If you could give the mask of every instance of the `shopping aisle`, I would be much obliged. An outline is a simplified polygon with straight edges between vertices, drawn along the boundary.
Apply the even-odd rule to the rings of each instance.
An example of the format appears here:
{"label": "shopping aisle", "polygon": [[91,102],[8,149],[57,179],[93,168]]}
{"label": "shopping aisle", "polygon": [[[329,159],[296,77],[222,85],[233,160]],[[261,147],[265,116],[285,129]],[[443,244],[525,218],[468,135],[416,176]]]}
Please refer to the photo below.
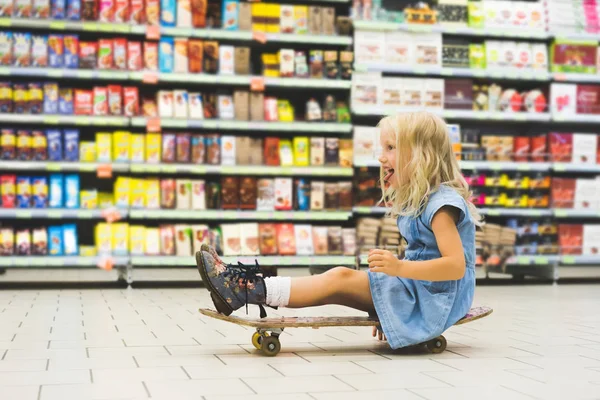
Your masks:
{"label": "shopping aisle", "polygon": [[[489,318],[448,331],[448,350],[439,356],[413,351],[392,352],[370,338],[368,329],[351,329],[291,330],[282,336],[283,352],[275,358],[266,358],[254,351],[250,343],[251,330],[200,316],[196,309],[210,305],[207,293],[202,289],[168,290],[0,291],[0,391],[2,399],[171,399],[261,399],[271,396],[278,399],[482,399],[599,399],[600,393],[600,315],[597,310],[600,294],[595,286],[563,286],[481,287],[477,289],[477,303],[491,306],[496,310]],[[331,306],[298,312],[307,315],[340,315],[349,313],[345,308]],[[279,310],[287,315],[298,314],[292,310]]]}

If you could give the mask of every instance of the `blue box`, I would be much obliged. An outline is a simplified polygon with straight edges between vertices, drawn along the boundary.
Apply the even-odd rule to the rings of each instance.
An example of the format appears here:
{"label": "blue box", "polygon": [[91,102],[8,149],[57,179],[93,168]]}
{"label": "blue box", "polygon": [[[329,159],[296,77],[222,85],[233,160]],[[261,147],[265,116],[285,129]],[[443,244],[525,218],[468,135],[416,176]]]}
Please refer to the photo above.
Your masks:
{"label": "blue box", "polygon": [[63,230],[62,226],[49,226],[48,229],[48,254],[52,256],[62,256],[64,252],[63,239]]}
{"label": "blue box", "polygon": [[63,190],[64,182],[64,178],[62,174],[53,174],[48,178],[50,179],[49,192],[49,207],[54,208],[63,208],[64,201]]}
{"label": "blue box", "polygon": [[54,68],[62,68],[64,64],[64,36],[61,34],[52,34],[48,36],[48,66]]}
{"label": "blue box", "polygon": [[48,179],[45,177],[32,177],[32,184],[33,208],[48,208]]}
{"label": "blue box", "polygon": [[168,27],[176,27],[177,10],[176,12],[177,6],[177,0],[160,0],[160,25]]}
{"label": "blue box", "polygon": [[159,68],[160,72],[167,73],[173,72],[174,66],[174,38],[161,38],[159,44]]}
{"label": "blue box", "polygon": [[46,82],[43,86],[44,95],[43,106],[43,114],[58,114],[59,106],[59,89],[57,83],[50,82]]}
{"label": "blue box", "polygon": [[64,161],[79,161],[79,129],[64,129]]}
{"label": "blue box", "polygon": [[80,177],[75,174],[65,175],[64,185],[65,203],[65,208],[71,209],[75,209],[79,208],[80,190]]}
{"label": "blue box", "polygon": [[75,224],[67,224],[62,226],[63,236],[63,249],[64,255],[69,256],[78,255],[78,241],[77,228]]}
{"label": "blue box", "polygon": [[73,91],[72,89],[59,89],[59,93],[58,104],[59,113],[65,115],[70,115],[74,114],[74,110]]}
{"label": "blue box", "polygon": [[51,0],[51,17],[54,19],[64,19],[66,14],[66,4],[65,0]]}
{"label": "blue box", "polygon": [[17,202],[16,207],[19,208],[30,208],[31,204],[31,192],[32,194],[31,185],[31,177],[17,177],[16,183],[17,183],[17,194],[16,198]]}
{"label": "blue box", "polygon": [[66,16],[67,14],[67,19],[72,20],[80,20],[81,18],[81,0],[67,0],[67,9]]}
{"label": "blue box", "polygon": [[238,0],[223,0],[222,7],[222,28],[226,30],[239,30],[239,4]]}
{"label": "blue box", "polygon": [[48,151],[48,161],[62,161],[63,157],[62,146],[62,135],[60,130],[56,129],[50,129],[46,131]]}
{"label": "blue box", "polygon": [[310,208],[310,196],[309,198],[310,190],[310,185],[306,179],[298,179],[296,186],[296,194],[298,210],[303,211],[308,211]]}
{"label": "blue box", "polygon": [[67,68],[75,69],[79,68],[79,55],[78,51],[79,47],[79,39],[78,35],[63,35],[64,55],[64,67]]}

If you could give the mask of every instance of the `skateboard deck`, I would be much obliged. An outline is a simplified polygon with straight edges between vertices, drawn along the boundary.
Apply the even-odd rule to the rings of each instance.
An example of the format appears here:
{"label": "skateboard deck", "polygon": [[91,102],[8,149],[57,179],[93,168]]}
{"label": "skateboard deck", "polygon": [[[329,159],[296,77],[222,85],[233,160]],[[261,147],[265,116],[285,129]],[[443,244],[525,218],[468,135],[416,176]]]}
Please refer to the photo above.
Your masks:
{"label": "skateboard deck", "polygon": [[[378,326],[379,322],[377,318],[369,317],[297,317],[259,318],[245,318],[234,316],[226,316],[210,309],[199,309],[200,313],[209,317],[245,326],[256,328],[256,332],[253,334],[252,341],[254,346],[268,356],[276,356],[281,347],[279,340],[279,336],[285,328],[309,328],[318,329],[324,327],[361,326]],[[454,325],[459,325],[471,322],[486,317],[494,311],[488,307],[474,307],[460,320]],[[422,344],[426,346],[432,353],[440,353],[444,351],[446,347],[446,339],[442,335]]]}

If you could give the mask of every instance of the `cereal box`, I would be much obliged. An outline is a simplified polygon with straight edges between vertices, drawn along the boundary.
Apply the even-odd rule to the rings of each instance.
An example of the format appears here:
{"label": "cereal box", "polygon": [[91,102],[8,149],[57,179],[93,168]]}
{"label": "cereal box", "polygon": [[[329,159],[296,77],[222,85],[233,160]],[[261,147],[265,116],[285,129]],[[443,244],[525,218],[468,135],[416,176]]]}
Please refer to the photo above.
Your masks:
{"label": "cereal box", "polygon": [[14,113],[19,114],[28,113],[28,99],[29,91],[27,86],[23,84],[13,84],[13,93]]}
{"label": "cereal box", "polygon": [[174,72],[181,73],[187,73],[188,71],[189,60],[188,59],[188,39],[184,38],[176,38],[174,46]]}
{"label": "cereal box", "polygon": [[100,133],[96,133],[96,147],[97,161],[102,162],[108,162],[112,161],[112,134],[99,132]]}
{"label": "cereal box", "polygon": [[62,256],[64,253],[63,234],[63,230],[61,226],[49,226],[48,229],[48,251],[50,255],[58,256]]}
{"label": "cereal box", "polygon": [[148,133],[146,136],[146,163],[160,163],[161,159],[161,145],[162,139],[160,134]]}
{"label": "cereal box", "polygon": [[60,130],[54,129],[50,129],[46,131],[46,136],[48,148],[48,161],[62,161],[62,135]]}
{"label": "cereal box", "polygon": [[159,46],[159,58],[158,56],[159,64],[159,72],[169,73],[174,71],[174,39],[166,37],[160,39]]}
{"label": "cereal box", "polygon": [[188,118],[188,104],[189,100],[187,91],[183,90],[173,90],[173,116],[176,118]]}
{"label": "cereal box", "polygon": [[157,179],[145,179],[145,200],[146,208],[153,209],[159,209],[161,205],[160,204],[160,181]]}
{"label": "cereal box", "polygon": [[176,136],[173,134],[162,134],[162,162],[174,162],[176,158]]}
{"label": "cereal box", "polygon": [[144,255],[145,241],[145,226],[138,226],[130,225],[129,228],[129,254],[134,255]]}
{"label": "cereal box", "polygon": [[227,45],[222,45],[219,49],[220,54],[219,55],[219,70],[220,74],[229,75],[234,75],[234,47]]}
{"label": "cereal box", "polygon": [[67,19],[72,20],[80,20],[81,18],[81,0],[67,0],[67,8],[66,15]]}
{"label": "cereal box", "polygon": [[31,62],[31,33],[13,33],[14,40],[13,45],[13,65],[20,67],[25,67],[30,66]]}
{"label": "cereal box", "polygon": [[32,36],[32,49],[31,47],[32,65],[34,67],[48,67],[48,37],[41,35]]}
{"label": "cereal box", "polygon": [[75,115],[92,115],[93,107],[93,90],[85,90],[75,89],[74,92],[74,107]]}
{"label": "cereal box", "polygon": [[93,162],[97,161],[96,152],[96,142],[81,141],[80,144],[80,148],[79,161],[84,162]]}
{"label": "cereal box", "polygon": [[12,17],[14,8],[14,4],[13,0],[1,0],[0,3],[0,17]]}
{"label": "cereal box", "polygon": [[99,0],[99,21],[104,22],[113,22],[114,20],[114,1],[112,0]]}
{"label": "cereal box", "polygon": [[12,32],[0,32],[0,65],[12,65],[13,59],[13,36]]}
{"label": "cereal box", "polygon": [[189,106],[188,113],[190,119],[203,119],[204,115],[203,111],[202,96],[200,93],[188,93]]}
{"label": "cereal box", "polygon": [[114,22],[119,23],[125,23],[129,21],[129,0],[115,0]]}
{"label": "cereal box", "polygon": [[45,228],[38,229],[32,229],[32,255],[47,255],[48,249],[48,241],[47,232]]}
{"label": "cereal box", "polygon": [[115,38],[113,41],[114,67],[117,69],[123,70],[127,69],[127,39],[121,38]]}
{"label": "cereal box", "polygon": [[144,8],[144,0],[131,0],[130,3],[129,18],[129,22],[136,24],[143,24],[146,20],[146,14]]}
{"label": "cereal box", "polygon": [[203,55],[204,51],[203,47],[203,43],[201,40],[193,39],[188,39],[188,58],[189,62],[188,69],[190,73],[201,73],[203,69]]}
{"label": "cereal box", "polygon": [[141,42],[129,41],[127,43],[127,64],[128,70],[133,71],[137,71],[142,69],[142,47]]}
{"label": "cereal box", "polygon": [[64,35],[63,39],[64,49],[64,59],[63,63],[65,68],[72,68],[74,69],[79,68],[79,39],[78,35]]}
{"label": "cereal box", "polygon": [[158,52],[158,43],[152,42],[144,42],[144,49],[143,53],[144,61],[144,68],[150,71],[158,71],[158,67],[159,63],[158,64],[159,57]]}
{"label": "cereal box", "polygon": [[50,175],[49,200],[49,207],[54,208],[62,208],[64,204],[64,198],[63,194],[64,188],[64,178],[62,174],[54,174]]}
{"label": "cereal box", "polygon": [[94,21],[98,20],[98,0],[82,0],[81,11],[81,19],[88,21]]}
{"label": "cereal box", "polygon": [[12,86],[10,82],[0,82],[0,112],[5,113],[11,113],[13,110],[13,93]]}
{"label": "cereal box", "polygon": [[1,150],[0,159],[7,160],[14,160],[16,157],[16,138],[14,130],[10,129],[2,129],[0,132],[0,148]]}
{"label": "cereal box", "polygon": [[98,194],[97,190],[82,190],[80,194],[80,204],[82,209],[94,209],[98,208]]}
{"label": "cereal box", "polygon": [[50,0],[33,0],[33,18],[40,19],[45,19],[49,17],[50,13]]}
{"label": "cereal box", "polygon": [[114,187],[115,205],[118,207],[129,207],[130,203],[130,178],[121,176],[116,179]]}
{"label": "cereal box", "polygon": [[177,0],[177,27],[183,27],[187,28],[192,26],[192,15],[191,0]]}
{"label": "cereal box", "polygon": [[95,42],[87,42],[79,41],[79,67],[83,69],[96,69],[97,63],[97,56],[98,44]]}
{"label": "cereal box", "polygon": [[16,208],[29,208],[31,205],[31,178],[27,177],[19,176],[16,181],[16,190],[17,188],[16,197]]}
{"label": "cereal box", "polygon": [[59,89],[58,96],[58,113],[65,115],[70,115],[74,113],[73,89]]}
{"label": "cereal box", "polygon": [[66,5],[65,0],[51,0],[51,15],[53,19],[64,19],[66,14]]}
{"label": "cereal box", "polygon": [[133,177],[130,181],[130,198],[132,208],[146,208],[145,201],[145,180],[141,179],[133,179]]}
{"label": "cereal box", "polygon": [[110,115],[122,115],[122,111],[123,107],[122,105],[123,101],[122,96],[122,87],[118,85],[110,85],[107,87],[108,95],[108,111]]}
{"label": "cereal box", "polygon": [[32,180],[33,208],[48,208],[48,181],[46,177],[33,177]]}
{"label": "cereal box", "polygon": [[105,223],[98,223],[95,228],[95,241],[98,255],[112,255],[112,228],[111,224]]}
{"label": "cereal box", "polygon": [[43,110],[43,97],[44,95],[42,85],[41,83],[28,83],[28,90],[27,99],[28,103],[29,113],[34,114],[41,114]]}
{"label": "cereal box", "polygon": [[15,0],[14,5],[13,16],[19,18],[29,18],[32,16],[32,12],[33,4],[32,0]]}
{"label": "cereal box", "polygon": [[113,133],[113,160],[118,162],[121,161],[130,161],[130,133],[123,131],[119,131]]}
{"label": "cereal box", "polygon": [[126,223],[113,223],[111,228],[112,236],[112,250],[113,254],[118,255],[128,255],[129,233],[129,225]]}
{"label": "cereal box", "polygon": [[108,115],[108,92],[106,87],[94,87],[93,92],[93,115]]}
{"label": "cereal box", "polygon": [[223,0],[222,5],[223,5],[222,18],[222,28],[228,30],[238,30],[239,23],[238,16],[238,12],[239,0]]}
{"label": "cereal box", "polygon": [[109,39],[100,39],[98,42],[98,69],[112,69],[114,65],[113,56],[114,55],[113,50],[113,40]]}
{"label": "cereal box", "polygon": [[124,107],[124,116],[137,116],[139,113],[139,93],[137,87],[123,87]]}
{"label": "cereal box", "polygon": [[48,36],[48,64],[50,67],[57,68],[63,67],[64,61],[64,40],[63,35],[53,34]]}
{"label": "cereal box", "polygon": [[75,129],[64,129],[64,161],[78,161],[79,153],[79,130]]}
{"label": "cereal box", "polygon": [[130,158],[131,162],[143,163],[145,160],[145,135],[136,134],[138,135],[130,135]]}
{"label": "cereal box", "polygon": [[44,161],[48,159],[47,144],[46,136],[45,131],[35,130],[32,133],[32,142],[33,160],[38,161]]}
{"label": "cereal box", "polygon": [[15,232],[16,246],[16,252],[15,250],[16,255],[31,255],[31,237],[29,229],[20,229]]}
{"label": "cereal box", "polygon": [[177,1],[175,0],[160,0],[160,22],[161,26],[173,27],[176,25]]}
{"label": "cereal box", "polygon": [[0,184],[1,204],[3,208],[14,208],[16,204],[16,175],[0,175]]}
{"label": "cereal box", "polygon": [[25,130],[17,130],[17,159],[22,161],[26,161],[31,160],[32,150],[31,135],[29,131]]}

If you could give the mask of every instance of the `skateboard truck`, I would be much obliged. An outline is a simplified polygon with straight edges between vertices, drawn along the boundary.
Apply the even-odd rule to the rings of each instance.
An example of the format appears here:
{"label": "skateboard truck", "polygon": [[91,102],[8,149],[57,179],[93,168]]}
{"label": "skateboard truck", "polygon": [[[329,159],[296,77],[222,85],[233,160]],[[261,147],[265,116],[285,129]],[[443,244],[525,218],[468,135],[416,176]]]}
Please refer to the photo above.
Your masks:
{"label": "skateboard truck", "polygon": [[256,349],[262,351],[264,355],[272,357],[277,355],[281,349],[281,344],[279,340],[279,336],[283,333],[284,328],[277,328],[271,329],[257,328],[255,333],[252,336],[252,343]]}

